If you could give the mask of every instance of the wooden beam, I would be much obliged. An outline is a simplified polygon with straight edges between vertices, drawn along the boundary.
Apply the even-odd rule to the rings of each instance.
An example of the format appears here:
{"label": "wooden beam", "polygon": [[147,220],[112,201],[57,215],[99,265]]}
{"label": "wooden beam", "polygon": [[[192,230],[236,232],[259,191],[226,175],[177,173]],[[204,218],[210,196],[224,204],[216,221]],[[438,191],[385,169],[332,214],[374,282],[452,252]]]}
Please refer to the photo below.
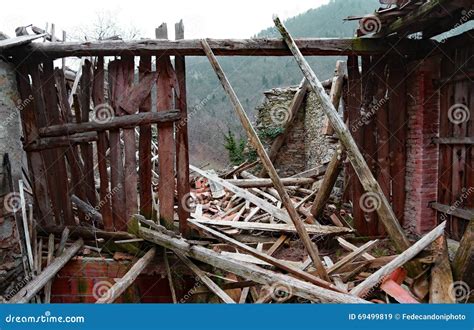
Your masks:
{"label": "wooden beam", "polygon": [[202,46],[210,62],[224,89],[227,93],[233,105],[250,141],[250,144],[255,148],[260,159],[264,167],[267,171],[272,181],[274,186],[278,193],[283,204],[288,212],[290,218],[297,230],[298,234],[304,245],[314,265],[319,276],[326,281],[330,281],[320,257],[317,246],[312,241],[305,229],[303,224],[286,190],[279,177],[277,172],[272,163],[268,155],[239,100],[230,83],[224,73],[212,50],[206,40],[202,40]]}
{"label": "wooden beam", "polygon": [[[259,179],[230,179],[226,181],[238,187],[244,188],[248,188],[273,187],[273,183],[272,183],[271,179],[263,179],[257,178]],[[311,184],[315,182],[316,180],[312,178],[280,178],[282,184],[286,186],[295,186]]]}
{"label": "wooden beam", "polygon": [[432,202],[431,204],[430,202],[430,207],[438,211],[446,214],[451,215],[467,220],[474,220],[474,210],[470,209],[465,209],[458,207],[445,205],[437,202]]}
{"label": "wooden beam", "polygon": [[474,145],[474,137],[438,137],[433,139],[433,143],[440,144],[450,144],[469,145]]}
{"label": "wooden beam", "polygon": [[431,244],[435,240],[443,234],[447,222],[444,222],[419,240],[405,251],[400,254],[394,259],[386,265],[371,275],[351,291],[351,294],[356,296],[363,297],[386,276],[393,272],[397,268],[402,266],[413,258]]}
{"label": "wooden beam", "polygon": [[[336,64],[335,75],[332,83],[330,92],[329,97],[335,109],[339,110],[339,105],[343,90],[344,80],[344,61],[337,61]],[[334,130],[327,117],[326,116],[326,121],[324,126],[323,133],[326,135],[331,136],[334,134]]]}
{"label": "wooden beam", "polygon": [[208,264],[212,266],[235,274],[247,280],[264,285],[274,285],[274,283],[285,283],[292,291],[294,295],[313,301],[319,301],[343,303],[369,303],[360,298],[326,289],[298,279],[290,276],[268,270],[249,264],[244,263],[227,258],[214,251],[201,246],[189,244],[185,239],[177,236],[172,232],[166,231],[158,231],[140,227],[139,232],[139,236],[151,242],[172,250],[180,252],[189,257]]}
{"label": "wooden beam", "polygon": [[83,240],[79,239],[63,252],[60,256],[56,257],[52,263],[43,270],[44,271],[31,281],[24,287],[14,296],[9,300],[9,303],[28,303],[48,282],[54,278],[54,277],[77,252],[81,249],[84,244]]}
{"label": "wooden beam", "polygon": [[[276,232],[297,233],[296,229],[293,225],[289,224],[262,223],[252,222],[231,221],[221,220],[213,220],[203,217],[195,217],[194,221],[201,224],[207,225],[229,227],[244,230],[254,230],[261,231]],[[322,235],[332,235],[352,233],[352,230],[348,228],[343,228],[332,226],[315,225],[311,225],[305,224],[305,228],[309,234]]]}
{"label": "wooden beam", "polygon": [[440,236],[433,244],[434,246],[435,258],[435,262],[431,270],[431,275],[429,299],[430,303],[446,304],[447,303],[455,303],[455,297],[451,291],[453,288],[453,278],[447,250],[447,243],[444,236]]}
{"label": "wooden beam", "polygon": [[472,276],[474,269],[474,221],[470,221],[463,235],[458,249],[452,264],[454,280],[457,281],[462,281],[466,282],[468,286],[473,287],[474,285],[474,281]]}
{"label": "wooden beam", "polygon": [[131,286],[144,269],[148,266],[155,256],[156,252],[156,248],[152,247],[146,254],[135,263],[125,275],[121,278],[101,297],[95,302],[98,304],[106,304],[113,303],[127,288]]}
{"label": "wooden beam", "polygon": [[[40,57],[57,58],[71,56],[118,56],[124,53],[136,56],[148,55],[189,56],[204,56],[205,54],[201,46],[200,40],[194,39],[172,41],[161,39],[146,39],[129,41],[116,40],[77,42],[51,43],[34,43],[24,46],[4,51],[4,55],[17,56],[23,56],[28,53],[34,58]],[[304,55],[308,56],[335,55],[371,55],[391,53],[398,54],[410,54],[421,55],[430,51],[436,46],[437,42],[405,39],[386,39],[348,38],[344,39],[338,38],[333,39],[309,38],[307,39],[298,39],[296,43]],[[251,39],[209,39],[208,44],[215,50],[215,54],[221,56],[287,56],[291,54],[280,39],[256,38]]]}
{"label": "wooden beam", "polygon": [[174,252],[183,263],[209,288],[210,292],[211,291],[219,297],[224,303],[231,304],[235,304],[236,302],[223,290],[214,282],[198,267],[187,257],[179,251],[175,250]]}
{"label": "wooden beam", "polygon": [[142,113],[117,117],[103,123],[93,122],[75,123],[71,123],[46,127],[40,129],[40,136],[62,136],[79,133],[98,131],[104,131],[112,129],[133,128],[140,125],[147,124],[171,122],[179,120],[181,116],[179,111],[175,110],[169,110],[164,112]]}
{"label": "wooden beam", "polygon": [[410,244],[392,209],[381,188],[371,172],[354,139],[331,102],[319,80],[307,62],[304,58],[297,45],[278,17],[274,17],[274,21],[277,28],[293,54],[304,75],[310,84],[313,90],[318,96],[321,102],[323,110],[330,120],[332,125],[336,132],[342,145],[346,150],[349,159],[365,190],[374,195],[379,203],[377,212],[397,250],[401,252],[409,248]]}
{"label": "wooden beam", "polygon": [[374,240],[368,242],[355,250],[348,254],[337,262],[332,266],[327,269],[328,273],[328,274],[332,274],[339,270],[344,266],[372,248],[374,245],[378,243],[378,240]]}

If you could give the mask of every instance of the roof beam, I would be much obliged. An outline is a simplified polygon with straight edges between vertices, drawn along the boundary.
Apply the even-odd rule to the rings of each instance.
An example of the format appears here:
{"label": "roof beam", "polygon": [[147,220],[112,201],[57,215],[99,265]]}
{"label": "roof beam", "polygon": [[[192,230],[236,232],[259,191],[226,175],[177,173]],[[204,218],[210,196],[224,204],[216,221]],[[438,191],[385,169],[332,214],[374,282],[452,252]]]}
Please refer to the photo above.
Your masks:
{"label": "roof beam", "polygon": [[[36,56],[31,57],[39,60],[45,57],[51,59],[72,56],[107,56],[130,55],[138,56],[147,55],[162,55],[201,56],[205,55],[199,40],[193,39],[177,40],[148,39],[129,41],[116,40],[85,42],[33,43],[5,50],[3,54],[9,56],[25,57],[25,54],[31,54]],[[416,55],[428,52],[436,45],[431,41],[422,42],[407,39],[401,40],[382,40],[362,38],[324,39],[310,38],[312,39],[297,39],[296,43],[305,56],[364,55],[373,55],[389,53],[408,55]],[[209,44],[217,56],[291,56],[290,51],[281,39],[208,39]]]}

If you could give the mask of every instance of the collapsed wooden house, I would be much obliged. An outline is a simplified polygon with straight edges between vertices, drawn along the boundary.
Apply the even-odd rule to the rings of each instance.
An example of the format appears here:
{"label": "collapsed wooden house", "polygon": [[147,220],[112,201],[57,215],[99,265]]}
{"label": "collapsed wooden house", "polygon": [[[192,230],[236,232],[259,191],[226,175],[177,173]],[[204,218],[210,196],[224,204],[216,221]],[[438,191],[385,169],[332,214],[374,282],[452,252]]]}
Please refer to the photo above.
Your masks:
{"label": "collapsed wooden house", "polygon": [[[16,219],[25,280],[3,296],[10,303],[29,302],[203,301],[198,297],[230,303],[295,301],[357,303],[396,301],[446,303],[467,301],[473,284],[472,235],[474,176],[472,99],[473,39],[470,32],[438,42],[429,38],[451,29],[473,10],[469,1],[391,1],[390,7],[360,19],[359,37],[348,39],[293,39],[277,17],[274,22],[283,39],[215,40],[185,40],[182,23],[176,25],[178,41],[167,40],[166,25],[160,27],[154,40],[38,43],[31,41],[45,34],[17,37],[0,43],[1,55],[16,65],[19,97],[27,102],[21,112],[23,143],[28,159],[28,179],[4,197],[4,205],[20,203],[2,215]],[[220,176],[190,165],[188,152],[185,56],[207,56],[259,157],[256,163],[245,163]],[[290,119],[267,153],[215,56],[294,56],[304,78],[288,111]],[[336,135],[340,148],[328,164],[287,178],[280,178],[273,163],[308,88],[317,95],[329,123],[322,134]],[[338,69],[333,80],[325,82],[329,96],[304,56],[347,56],[347,75]],[[67,57],[80,57],[82,66],[71,88],[62,69],[55,68],[55,60]],[[350,209],[329,206],[331,191],[342,169],[345,179],[344,200]],[[446,238],[461,240],[453,262],[449,261]],[[369,251],[383,240],[387,254],[376,256]],[[300,252],[293,261],[281,253],[284,246]],[[321,253],[329,246],[348,251],[341,254]],[[25,190],[31,194],[34,208],[27,209]],[[346,107],[342,119],[336,110],[341,99]],[[255,165],[261,166],[260,177],[248,172]],[[405,228],[422,237],[411,241]],[[156,107],[152,107],[152,95],[156,90]],[[319,180],[319,189],[310,189]]]}

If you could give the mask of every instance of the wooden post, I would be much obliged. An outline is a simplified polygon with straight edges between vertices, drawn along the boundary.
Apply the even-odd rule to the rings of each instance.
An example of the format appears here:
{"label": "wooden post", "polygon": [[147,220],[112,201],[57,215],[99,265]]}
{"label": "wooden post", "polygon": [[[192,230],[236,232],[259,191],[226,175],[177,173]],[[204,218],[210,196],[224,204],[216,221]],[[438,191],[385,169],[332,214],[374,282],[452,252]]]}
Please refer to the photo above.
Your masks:
{"label": "wooden post", "polygon": [[256,150],[264,167],[265,167],[275,187],[278,192],[283,204],[287,210],[290,217],[296,228],[301,239],[313,262],[318,274],[323,280],[330,281],[319,255],[318,248],[312,241],[305,229],[301,220],[290,198],[262,144],[258,136],[244,110],[239,100],[206,40],[202,40],[202,45],[205,52],[220,81],[228,95],[235,109],[251,143]]}
{"label": "wooden post", "polygon": [[[188,135],[188,130],[187,126],[188,120],[187,114],[186,69],[184,56],[175,56],[175,63],[176,76],[179,89],[179,97],[175,91],[175,105],[181,112],[181,120],[175,125],[176,137],[176,160],[177,182],[178,212],[180,233],[186,238],[189,234],[187,224],[187,220],[190,214],[186,206],[186,197],[190,194],[189,173],[189,158]],[[184,39],[184,27],[182,19],[179,23],[175,24],[175,36],[177,40]]]}
{"label": "wooden post", "polygon": [[341,144],[345,147],[349,159],[365,190],[373,194],[377,197],[380,202],[377,209],[377,213],[384,224],[390,237],[398,251],[402,252],[411,246],[391,207],[389,202],[385,197],[383,191],[371,172],[365,160],[359,150],[352,136],[332,104],[323,87],[309,65],[306,61],[292,38],[278,17],[274,17],[274,21],[284,40],[287,43],[303,73],[314,91],[319,97],[323,106],[323,110],[328,117],[339,138]]}
{"label": "wooden post", "polygon": [[431,270],[431,277],[429,298],[429,302],[441,304],[450,303],[455,303],[455,296],[451,291],[453,288],[453,277],[449,260],[446,240],[444,236],[441,236],[433,243],[435,256],[435,262]]}
{"label": "wooden post", "polygon": [[474,220],[471,219],[464,233],[452,264],[453,269],[454,281],[463,281],[467,283],[471,288],[474,287],[474,279],[473,281],[472,276],[474,269]]}
{"label": "wooden post", "polygon": [[59,256],[35,278],[24,287],[14,296],[9,300],[9,303],[28,303],[48,282],[54,278],[54,277],[76,253],[80,250],[84,243],[81,238],[74,243]]}
{"label": "wooden post", "polygon": [[[159,183],[158,190],[160,221],[167,229],[173,229],[174,213],[174,201],[175,179],[174,167],[175,151],[173,138],[174,134],[173,129],[173,123],[158,124],[159,171]],[[157,83],[157,111],[160,112],[171,108],[173,101],[173,74],[174,72],[168,55],[157,56],[156,64],[159,75]],[[168,37],[166,22],[156,29],[156,39],[167,39]]]}
{"label": "wooden post", "polygon": [[128,272],[111,287],[103,297],[99,298],[96,302],[98,304],[104,304],[113,303],[136,279],[141,273],[150,263],[153,259],[156,253],[156,248],[152,247],[149,251],[132,266]]}

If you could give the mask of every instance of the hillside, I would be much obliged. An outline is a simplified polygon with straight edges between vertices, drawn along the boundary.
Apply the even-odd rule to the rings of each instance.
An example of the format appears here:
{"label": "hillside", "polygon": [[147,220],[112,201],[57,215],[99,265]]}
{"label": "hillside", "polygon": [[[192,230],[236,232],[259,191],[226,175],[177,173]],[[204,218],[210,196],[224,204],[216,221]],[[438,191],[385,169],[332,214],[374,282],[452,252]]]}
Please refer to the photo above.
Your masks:
{"label": "hillside", "polygon": [[[191,162],[198,165],[208,163],[215,167],[219,167],[227,164],[227,153],[223,146],[224,141],[223,136],[228,130],[232,130],[236,135],[243,135],[240,124],[223,90],[206,58],[202,57],[196,57],[188,59],[187,66],[187,74],[189,114],[190,154]],[[292,57],[219,57],[220,62],[249,116],[253,120],[255,106],[262,101],[264,91],[274,87],[295,85],[300,82],[302,75]],[[365,14],[373,11],[380,3],[376,0],[333,0],[328,4],[308,11],[295,17],[288,19],[285,24],[294,37],[352,37],[357,26],[357,22],[344,22],[343,18],[352,15]],[[309,63],[321,79],[326,79],[332,76],[337,57],[308,57]],[[257,33],[254,37],[279,37],[273,27]]]}

